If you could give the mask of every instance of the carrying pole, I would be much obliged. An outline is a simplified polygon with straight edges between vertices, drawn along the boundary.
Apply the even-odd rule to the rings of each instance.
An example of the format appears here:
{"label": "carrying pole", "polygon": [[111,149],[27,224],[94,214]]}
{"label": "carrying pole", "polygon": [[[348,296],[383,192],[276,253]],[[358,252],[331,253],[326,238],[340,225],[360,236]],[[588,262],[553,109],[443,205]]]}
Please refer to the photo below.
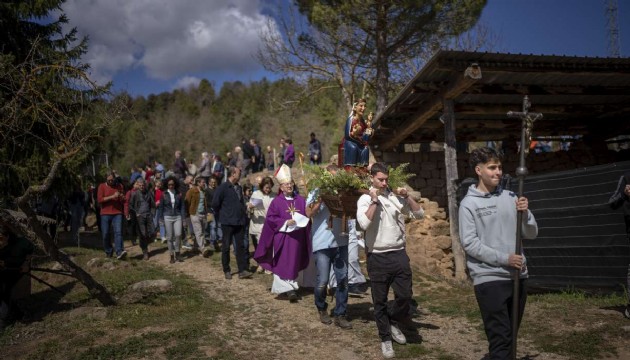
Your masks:
{"label": "carrying pole", "polygon": [[[520,118],[522,122],[519,158],[519,165],[516,170],[516,174],[518,178],[518,198],[523,197],[524,180],[528,173],[526,165],[526,157],[529,152],[529,145],[531,141],[531,135],[534,122],[542,117],[541,113],[528,112],[531,105],[531,103],[527,95],[523,98],[522,112],[508,112],[507,116],[511,118]],[[520,320],[520,277],[521,269],[514,269],[512,274],[513,280],[512,315],[512,360],[516,360],[517,350],[517,339]],[[515,254],[522,255],[522,226],[524,211],[518,211],[517,214],[515,250]]]}

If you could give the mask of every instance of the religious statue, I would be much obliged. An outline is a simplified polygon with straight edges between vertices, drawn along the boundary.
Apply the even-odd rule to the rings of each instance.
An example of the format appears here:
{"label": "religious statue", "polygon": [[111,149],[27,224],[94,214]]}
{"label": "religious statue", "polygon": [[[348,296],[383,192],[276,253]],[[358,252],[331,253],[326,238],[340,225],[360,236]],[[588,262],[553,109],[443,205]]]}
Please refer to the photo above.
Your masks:
{"label": "religious statue", "polygon": [[366,105],[366,99],[359,99],[353,106],[352,112],[348,118],[345,127],[343,147],[343,165],[367,165],[369,160],[369,155],[368,142],[374,131],[372,125],[373,113],[370,112],[366,121],[363,116]]}

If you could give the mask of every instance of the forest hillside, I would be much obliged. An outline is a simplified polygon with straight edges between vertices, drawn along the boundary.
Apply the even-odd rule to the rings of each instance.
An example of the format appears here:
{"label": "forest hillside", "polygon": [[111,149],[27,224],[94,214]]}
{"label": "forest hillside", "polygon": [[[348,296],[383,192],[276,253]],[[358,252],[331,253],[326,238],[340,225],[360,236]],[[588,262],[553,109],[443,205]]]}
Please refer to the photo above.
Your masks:
{"label": "forest hillside", "polygon": [[310,132],[315,132],[323,147],[324,159],[328,159],[334,154],[343,135],[343,127],[348,114],[338,88],[329,87],[307,97],[305,87],[290,79],[271,81],[265,79],[247,84],[238,81],[224,83],[218,91],[208,80],[202,80],[198,86],[155,95],[132,97],[126,94],[118,95],[126,98],[130,110],[129,116],[118,125],[112,128],[101,145],[103,151],[107,153],[110,165],[122,175],[127,176],[131,166],[144,164],[158,158],[167,167],[171,165],[174,151],[181,150],[188,161],[198,165],[202,151],[215,152],[225,158],[225,153],[240,144],[242,138],[255,138],[264,150],[269,145],[277,149],[280,137],[291,138],[297,152],[307,153]]}

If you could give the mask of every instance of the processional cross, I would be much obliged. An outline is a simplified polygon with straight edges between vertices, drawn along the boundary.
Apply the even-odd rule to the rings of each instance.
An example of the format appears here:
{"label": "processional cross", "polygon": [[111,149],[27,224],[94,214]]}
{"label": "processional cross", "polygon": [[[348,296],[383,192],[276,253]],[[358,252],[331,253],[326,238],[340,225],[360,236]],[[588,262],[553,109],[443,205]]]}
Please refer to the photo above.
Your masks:
{"label": "processional cross", "polygon": [[[520,118],[522,122],[521,131],[520,152],[519,165],[516,170],[516,174],[518,178],[518,198],[523,197],[523,188],[524,178],[528,175],[525,159],[529,152],[529,148],[534,122],[542,118],[542,113],[530,112],[531,102],[526,94],[523,100],[522,111],[518,112],[508,111],[507,116],[511,118]],[[512,359],[515,360],[517,351],[517,337],[518,329],[520,288],[520,269],[516,269],[513,273],[513,281],[512,334]],[[520,255],[522,252],[522,231],[523,211],[518,211],[517,215],[516,238],[515,254]]]}

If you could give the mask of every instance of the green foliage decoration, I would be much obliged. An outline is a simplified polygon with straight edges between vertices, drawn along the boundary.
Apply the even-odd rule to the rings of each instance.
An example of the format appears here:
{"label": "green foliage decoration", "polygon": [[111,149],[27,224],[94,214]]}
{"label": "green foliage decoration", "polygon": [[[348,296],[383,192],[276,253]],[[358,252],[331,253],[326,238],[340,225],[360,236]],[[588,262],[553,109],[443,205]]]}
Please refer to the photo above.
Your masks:
{"label": "green foliage decoration", "polygon": [[[358,190],[368,190],[371,184],[369,173],[365,167],[352,167],[345,169],[340,169],[332,173],[326,170],[326,168],[314,165],[304,165],[308,191],[319,189],[319,194],[337,195]],[[404,187],[409,179],[416,175],[406,172],[410,163],[404,163],[394,167],[388,165],[389,173],[389,178],[388,183],[391,189],[396,189],[400,187]]]}

